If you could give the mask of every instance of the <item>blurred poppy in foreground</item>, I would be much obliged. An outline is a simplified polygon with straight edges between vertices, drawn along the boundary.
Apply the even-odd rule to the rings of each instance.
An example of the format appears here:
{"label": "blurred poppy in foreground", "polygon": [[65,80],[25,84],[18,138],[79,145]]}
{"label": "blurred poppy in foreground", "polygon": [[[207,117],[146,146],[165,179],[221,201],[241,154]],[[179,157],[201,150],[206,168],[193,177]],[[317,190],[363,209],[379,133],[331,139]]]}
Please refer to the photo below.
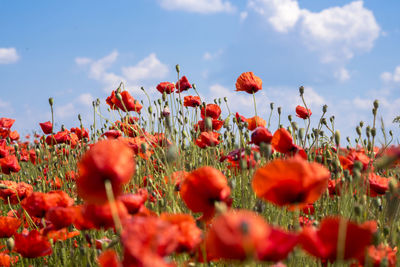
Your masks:
{"label": "blurred poppy in foreground", "polygon": [[122,266],[120,262],[119,261],[117,253],[113,250],[112,249],[108,249],[108,250],[103,251],[99,256],[97,260],[99,264],[100,267],[120,267]]}
{"label": "blurred poppy in foreground", "polygon": [[41,257],[52,254],[52,248],[50,242],[36,230],[33,230],[26,234],[14,234],[15,241],[15,245],[14,250],[19,253],[20,253],[22,257],[29,258],[34,258]]}
{"label": "blurred poppy in foreground", "polygon": [[18,162],[18,160],[16,156],[14,155],[9,155],[5,157],[0,159],[0,162],[1,172],[5,174],[9,174],[12,172],[19,172],[21,168]]}
{"label": "blurred poppy in foreground", "polygon": [[25,198],[29,196],[33,193],[33,187],[30,185],[24,182],[19,182],[19,183],[12,181],[6,180],[2,180],[4,181],[0,181],[0,185],[7,188],[1,188],[0,191],[0,199],[1,199],[6,203],[10,202],[10,204],[18,204],[20,199],[21,201]]}
{"label": "blurred poppy in foreground", "polygon": [[330,172],[323,165],[316,163],[310,163],[298,157],[285,160],[281,159],[274,160],[257,170],[253,176],[252,187],[258,197],[279,206],[287,206],[291,209],[301,208],[318,200],[321,194],[327,189]]}
{"label": "blurred poppy in foreground", "polygon": [[207,220],[212,218],[215,211],[215,202],[221,201],[230,204],[230,198],[229,200],[230,190],[226,177],[218,170],[212,167],[204,166],[192,171],[182,183],[180,193],[181,197],[189,209],[194,212],[199,212],[203,213],[203,219]]}
{"label": "blurred poppy in foreground", "polygon": [[79,176],[76,181],[78,194],[81,197],[87,202],[92,203],[103,203],[107,201],[107,196],[105,188],[105,181],[109,180],[111,183],[114,195],[116,196],[120,194],[122,190],[122,186],[130,181],[135,171],[135,163],[133,151],[123,143],[117,140],[103,140],[93,145],[90,150],[86,153],[78,164],[79,170]]}
{"label": "blurred poppy in foreground", "polygon": [[11,217],[4,216],[0,216],[0,238],[10,237],[16,233],[22,222],[19,219]]}
{"label": "blurred poppy in foreground", "polygon": [[262,81],[259,77],[255,76],[253,72],[246,72],[241,74],[238,78],[236,82],[236,91],[244,91],[250,94],[256,93],[257,91],[262,90]]}
{"label": "blurred poppy in foreground", "polygon": [[[338,217],[324,218],[318,230],[313,227],[305,227],[300,235],[300,243],[303,249],[312,255],[323,260],[334,261],[341,256],[343,260],[356,259],[364,258],[364,254],[366,249],[371,243],[373,239],[373,235],[376,231],[376,222],[370,221],[360,225],[356,223],[348,221],[347,219]],[[343,245],[340,245],[342,252],[338,251],[338,244],[339,236],[343,236]],[[344,231],[343,235],[340,231]]]}
{"label": "blurred poppy in foreground", "polygon": [[251,135],[251,143],[256,145],[259,146],[263,142],[267,144],[270,144],[272,139],[272,135],[267,128],[263,127],[264,126],[260,126],[256,128]]}

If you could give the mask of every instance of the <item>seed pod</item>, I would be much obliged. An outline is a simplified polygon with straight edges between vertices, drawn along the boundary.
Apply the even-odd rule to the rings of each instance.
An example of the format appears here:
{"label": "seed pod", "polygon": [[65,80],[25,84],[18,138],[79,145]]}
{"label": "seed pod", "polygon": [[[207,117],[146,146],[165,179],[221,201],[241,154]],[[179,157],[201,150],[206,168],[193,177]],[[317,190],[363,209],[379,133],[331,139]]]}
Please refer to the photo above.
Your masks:
{"label": "seed pod", "polygon": [[50,106],[53,106],[54,102],[54,99],[51,97],[48,99]]}
{"label": "seed pod", "polygon": [[304,93],[304,86],[300,86],[299,89],[300,96],[302,96]]}

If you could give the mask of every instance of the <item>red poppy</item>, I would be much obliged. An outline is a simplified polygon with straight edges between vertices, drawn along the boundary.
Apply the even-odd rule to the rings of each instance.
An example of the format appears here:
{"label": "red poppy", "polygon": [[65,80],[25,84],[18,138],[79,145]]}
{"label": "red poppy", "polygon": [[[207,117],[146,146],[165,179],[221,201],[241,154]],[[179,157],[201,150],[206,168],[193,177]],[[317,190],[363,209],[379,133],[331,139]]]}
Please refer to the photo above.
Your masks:
{"label": "red poppy", "polygon": [[388,178],[382,177],[372,172],[371,171],[368,175],[369,192],[372,197],[376,197],[376,196],[385,194],[388,190],[389,188],[389,182],[390,178]]}
{"label": "red poppy", "polygon": [[180,93],[189,89],[193,87],[192,86],[189,82],[186,76],[184,76],[176,83],[175,88],[178,90],[175,92]]}
{"label": "red poppy", "polygon": [[82,127],[83,128],[77,127],[75,128],[71,128],[71,132],[75,133],[78,137],[80,140],[85,139],[83,138],[89,139],[89,134],[88,130]]}
{"label": "red poppy", "polygon": [[51,230],[46,232],[46,234],[45,234],[48,239],[52,239],[54,241],[64,241],[66,240],[77,236],[81,234],[80,233],[79,231],[74,231],[68,232],[67,228],[61,228],[63,229],[55,230]]}
{"label": "red poppy", "polygon": [[368,265],[374,267],[378,267],[383,266],[383,264],[383,260],[386,259],[387,264],[384,265],[384,266],[391,267],[395,267],[396,265],[397,259],[396,255],[397,251],[397,247],[394,248],[394,249],[389,246],[386,246],[382,244],[381,244],[377,246],[369,246],[367,249],[367,261],[363,256],[360,260],[360,264],[364,265],[367,262],[373,265]]}
{"label": "red poppy", "polygon": [[41,257],[52,254],[52,248],[50,242],[36,230],[33,230],[26,234],[18,234],[18,233],[14,235],[15,241],[15,245],[14,250],[19,253],[20,253],[22,257],[29,258],[34,258]]}
{"label": "red poppy", "polygon": [[46,138],[46,143],[49,145],[63,144],[62,143],[71,145],[71,147],[75,147],[79,139],[77,135],[74,133],[72,133],[68,130],[63,130],[65,131],[60,131],[58,132],[54,135],[48,135]]}
{"label": "red poppy", "polygon": [[335,261],[338,257],[337,253],[340,227],[345,231],[344,250],[342,255],[344,260],[364,258],[364,254],[366,247],[370,245],[372,241],[374,232],[376,232],[376,222],[367,222],[361,225],[351,222],[344,218],[336,217],[326,218],[321,222],[320,229],[316,229],[313,227],[305,227],[300,235],[300,243],[303,249],[312,255],[323,260]]}
{"label": "red poppy", "polygon": [[167,184],[170,183],[174,185],[175,189],[175,191],[180,191],[181,183],[185,180],[189,173],[185,171],[177,171],[173,173],[172,173],[170,177],[165,177],[165,181]]}
{"label": "red poppy", "polygon": [[[114,227],[114,221],[112,216],[111,205],[109,202],[102,204],[87,204],[83,206],[82,211],[83,218],[88,221],[91,222],[96,229],[100,229],[102,228],[106,229]],[[117,200],[115,203],[117,209],[117,213],[121,220],[129,216],[128,211],[125,206],[122,202]]]}
{"label": "red poppy", "polygon": [[14,119],[6,118],[2,117],[1,119],[0,117],[0,128],[4,128],[9,129],[11,128],[15,121]]}
{"label": "red poppy", "polygon": [[0,216],[0,238],[6,238],[10,237],[16,233],[22,222],[17,218],[10,217],[4,216]]}
{"label": "red poppy", "polygon": [[262,81],[259,77],[255,76],[253,72],[246,72],[241,74],[238,78],[236,82],[236,91],[244,91],[250,94],[256,93],[257,91],[262,90]]}
{"label": "red poppy", "polygon": [[296,116],[300,118],[305,119],[309,118],[312,114],[311,110],[310,109],[306,109],[306,108],[299,105],[296,108]]}
{"label": "red poppy", "polygon": [[97,260],[99,264],[100,267],[120,267],[122,266],[120,262],[119,261],[117,253],[113,250],[112,249],[108,249],[108,250],[103,251],[99,256]]}
{"label": "red poppy", "polygon": [[272,140],[272,135],[267,128],[261,126],[256,128],[251,135],[251,143],[256,145],[259,146],[263,142],[267,144],[270,144]]}
{"label": "red poppy", "polygon": [[255,159],[254,153],[256,152],[260,152],[258,147],[253,147],[252,146],[250,155],[247,154],[244,148],[238,149],[231,151],[228,155],[224,156],[221,156],[220,161],[221,162],[225,161],[227,159],[228,161],[231,165],[228,166],[228,168],[232,168],[239,169],[243,167],[240,165],[240,161],[245,161],[246,163],[247,169],[249,169],[253,168],[257,165],[257,161]]}
{"label": "red poppy", "polygon": [[287,232],[278,228],[272,228],[269,234],[258,247],[257,254],[257,259],[264,261],[270,261],[277,262],[286,259],[288,255],[294,248],[298,244],[299,236],[296,234]]}
{"label": "red poppy", "polygon": [[184,99],[184,106],[187,107],[197,107],[201,105],[201,100],[199,96],[185,96]]}
{"label": "red poppy", "polygon": [[280,128],[275,132],[271,141],[271,143],[275,150],[276,150],[281,153],[288,153],[292,150],[293,150],[294,145],[293,143],[293,139],[290,133],[284,128]]}
{"label": "red poppy", "polygon": [[49,193],[35,192],[21,202],[22,207],[32,216],[39,217],[44,217],[47,211],[54,207],[68,207],[74,205],[74,200],[70,197],[63,191],[50,191]]}
{"label": "red poppy", "polygon": [[243,116],[241,115],[237,112],[236,111],[235,117],[238,123],[245,122],[248,120]]}
{"label": "red poppy", "polygon": [[311,163],[298,157],[285,160],[279,159],[274,160],[257,170],[254,175],[252,183],[252,187],[258,197],[279,206],[287,206],[291,209],[300,208],[304,207],[318,200],[321,194],[327,189],[330,172],[323,165],[316,163]]}
{"label": "red poppy", "polygon": [[202,231],[197,227],[196,222],[192,216],[188,214],[173,214],[163,213],[162,213],[159,218],[170,223],[178,227],[179,234],[177,236],[178,242],[178,246],[175,251],[179,253],[184,252],[191,252],[195,251],[200,244],[202,240]]}
{"label": "red poppy", "polygon": [[178,238],[179,232],[178,227],[156,217],[151,216],[147,217],[134,216],[123,220],[123,231],[121,236],[121,240],[124,247],[124,253],[123,266],[142,266],[146,267],[157,266],[168,266],[162,258],[169,255],[175,251],[178,245]]}
{"label": "red poppy", "polygon": [[207,258],[210,260],[217,259],[226,259],[245,260],[249,258],[255,257],[260,246],[265,240],[270,233],[270,228],[263,218],[255,213],[245,210],[239,211],[230,211],[214,219],[206,237]]}
{"label": "red poppy", "polygon": [[221,109],[218,105],[214,104],[207,104],[205,108],[203,107],[201,110],[201,117],[204,119],[207,115],[207,117],[211,117],[213,119],[218,119],[221,113]]}
{"label": "red poppy", "polygon": [[142,188],[141,187],[136,194],[131,194],[119,195],[118,200],[122,202],[125,206],[130,214],[136,214],[139,210],[144,204],[147,201],[148,197],[148,193],[146,189]]}
{"label": "red poppy", "polygon": [[51,134],[53,129],[53,126],[51,122],[50,121],[46,121],[48,122],[40,123],[39,124],[44,134]]}
{"label": "red poppy", "polygon": [[266,121],[261,118],[257,116],[254,116],[254,117],[246,119],[246,121],[248,124],[247,128],[251,131],[255,130],[258,127],[265,127],[266,125]]}
{"label": "red poppy", "polygon": [[117,130],[110,130],[108,131],[103,133],[102,136],[106,136],[109,139],[115,139],[121,136],[122,136],[122,135],[121,131]]}
{"label": "red poppy", "polygon": [[83,198],[86,202],[93,203],[103,203],[107,201],[107,196],[105,188],[105,181],[110,180],[115,197],[118,196],[122,190],[122,186],[130,181],[135,171],[135,163],[133,151],[123,143],[117,140],[103,140],[92,146],[90,150],[86,153],[78,164],[80,176],[77,179],[77,187],[78,195]]}
{"label": "red poppy", "polygon": [[199,137],[199,138],[195,140],[195,144],[201,148],[211,147],[216,146],[219,144],[219,139],[218,139],[220,134],[216,132],[202,132]]}
{"label": "red poppy", "polygon": [[224,123],[225,122],[220,120],[214,119],[212,119],[212,129],[206,129],[205,122],[204,120],[197,121],[199,122],[194,126],[197,131],[198,126],[200,130],[202,132],[209,130],[218,131],[219,131],[223,125]]}
{"label": "red poppy", "polygon": [[119,109],[126,112],[130,111],[134,111],[138,113],[140,113],[141,108],[142,110],[142,105],[130,95],[128,91],[122,91],[120,94],[122,102],[118,99],[116,95],[116,91],[112,91],[112,92],[111,96],[107,97],[106,102],[110,107],[112,109]]}
{"label": "red poppy", "polygon": [[206,220],[210,219],[214,214],[215,210],[214,203],[220,201],[230,204],[230,189],[226,177],[218,170],[212,167],[205,166],[192,171],[182,183],[180,193],[181,197],[189,209],[194,212],[199,212],[203,213],[203,219]]}
{"label": "red poppy", "polygon": [[0,266],[5,267],[10,267],[11,265],[11,258],[8,254],[0,252]]}
{"label": "red poppy", "polygon": [[175,88],[175,84],[168,82],[161,82],[161,83],[157,85],[156,89],[161,93],[163,94],[165,92],[167,94],[169,94],[173,92]]}
{"label": "red poppy", "polygon": [[0,159],[1,172],[5,174],[9,174],[12,172],[19,172],[21,168],[18,162],[18,160],[16,156],[14,155],[9,155],[5,157]]}
{"label": "red poppy", "polygon": [[0,184],[5,186],[8,188],[4,188],[0,189],[0,199],[1,199],[6,203],[8,203],[8,201],[12,204],[17,204],[21,199],[21,201],[32,194],[33,192],[33,187],[30,185],[26,183],[22,182],[17,183],[13,181],[3,180],[5,181],[0,181]]}
{"label": "red poppy", "polygon": [[51,225],[51,229],[62,229],[62,228],[70,226],[74,221],[76,213],[74,207],[54,207],[49,209],[46,213],[46,220],[50,222],[52,226]]}

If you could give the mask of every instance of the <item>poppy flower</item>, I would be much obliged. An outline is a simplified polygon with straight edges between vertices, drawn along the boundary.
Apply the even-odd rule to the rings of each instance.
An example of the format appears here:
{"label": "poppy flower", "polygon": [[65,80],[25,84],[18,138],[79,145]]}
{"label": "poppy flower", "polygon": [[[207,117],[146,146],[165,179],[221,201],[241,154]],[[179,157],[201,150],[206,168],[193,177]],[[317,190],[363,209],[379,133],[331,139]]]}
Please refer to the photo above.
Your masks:
{"label": "poppy flower", "polygon": [[0,162],[1,172],[5,174],[9,174],[12,172],[19,172],[21,168],[18,162],[18,160],[16,156],[14,155],[9,155],[5,157],[0,159]]}
{"label": "poppy flower", "polygon": [[51,122],[50,121],[46,121],[48,122],[40,123],[39,124],[44,134],[51,134],[53,129],[53,126]]}
{"label": "poppy flower", "polygon": [[306,109],[306,108],[299,105],[296,108],[296,116],[300,118],[305,119],[309,118],[312,114],[311,110],[310,109]]}
{"label": "poppy flower", "polygon": [[256,145],[259,146],[263,142],[267,144],[270,144],[272,140],[272,135],[267,128],[261,126],[256,128],[251,135],[251,143]]}
{"label": "poppy flower", "polygon": [[323,165],[316,163],[311,163],[298,157],[285,160],[281,159],[274,160],[257,170],[253,176],[252,187],[258,197],[279,206],[287,206],[291,209],[300,208],[304,207],[318,200],[321,194],[327,189],[330,172]]}
{"label": "poppy flower", "polygon": [[367,261],[372,267],[378,267],[383,266],[383,260],[386,259],[387,264],[384,266],[391,267],[395,267],[396,265],[397,259],[396,255],[397,251],[397,247],[393,248],[390,248],[392,247],[385,245],[381,244],[377,246],[369,246],[367,249],[367,260],[363,257],[360,260],[360,264],[364,265]]}
{"label": "poppy flower", "polygon": [[218,145],[219,144],[219,140],[218,139],[220,134],[216,132],[202,132],[199,137],[199,138],[195,140],[195,144],[201,148],[209,147],[213,147]]}
{"label": "poppy flower", "polygon": [[129,214],[133,214],[137,213],[147,200],[148,198],[148,193],[146,189],[142,188],[141,187],[136,194],[131,194],[119,195],[117,199],[123,203],[127,209],[129,213]]}
{"label": "poppy flower", "polygon": [[5,267],[10,267],[11,265],[11,258],[8,254],[0,252],[0,266]]}
{"label": "poppy flower", "polygon": [[142,105],[130,95],[128,91],[123,91],[120,93],[121,99],[121,101],[117,98],[116,93],[116,91],[112,91],[112,92],[111,96],[107,97],[106,102],[110,107],[112,109],[119,109],[126,112],[130,111],[134,111],[138,113],[140,113],[141,109],[142,109]]}
{"label": "poppy flower", "polygon": [[247,154],[244,148],[234,150],[229,153],[229,154],[225,156],[221,156],[220,161],[221,162],[225,161],[227,159],[230,164],[227,168],[232,168],[239,169],[243,167],[239,164],[241,160],[246,162],[247,169],[249,169],[253,168],[257,165],[257,161],[255,159],[254,153],[256,152],[260,152],[258,147],[252,147],[251,150],[250,155]]}
{"label": "poppy flower", "polygon": [[76,213],[74,207],[54,207],[49,209],[46,213],[46,220],[50,222],[52,226],[50,227],[53,229],[62,229],[62,228],[70,226],[74,221]]}
{"label": "poppy flower", "polygon": [[201,105],[201,100],[199,96],[185,96],[184,99],[184,106],[187,107],[197,107]]}
{"label": "poppy flower", "polygon": [[175,88],[175,84],[168,82],[161,82],[161,83],[157,85],[156,89],[162,94],[165,92],[167,94],[169,94],[173,92]]}
{"label": "poppy flower", "polygon": [[207,131],[208,130],[219,131],[223,125],[224,123],[225,122],[220,120],[214,119],[212,119],[212,129],[206,129],[205,122],[204,120],[197,121],[199,122],[194,126],[196,130],[199,128],[201,132]]}
{"label": "poppy flower", "polygon": [[209,260],[222,259],[247,260],[245,259],[256,257],[257,251],[271,231],[269,225],[264,220],[264,219],[255,213],[245,210],[239,211],[230,211],[214,219],[206,237],[206,243],[207,257]]}
{"label": "poppy flower", "polygon": [[121,131],[117,130],[110,130],[105,132],[101,135],[104,136],[105,136],[109,139],[115,139],[121,136],[122,136],[122,135]]}
{"label": "poppy flower", "polygon": [[134,216],[123,220],[123,231],[121,235],[121,241],[124,247],[124,253],[123,266],[168,266],[163,257],[167,256],[174,252],[178,246],[178,241],[179,231],[177,226],[153,216],[147,217]]}
{"label": "poppy flower", "polygon": [[298,234],[287,232],[278,228],[271,228],[271,230],[267,237],[261,243],[258,247],[257,252],[257,259],[264,261],[270,261],[277,262],[286,259],[288,255],[294,248],[298,244],[299,238]]}
{"label": "poppy flower", "polygon": [[47,238],[43,236],[36,230],[33,230],[26,234],[14,234],[15,244],[14,250],[18,253],[20,253],[22,257],[29,258],[34,258],[46,256],[52,254],[52,248],[50,243]]}
{"label": "poppy flower", "polygon": [[[114,227],[114,221],[112,215],[110,203],[108,202],[102,204],[87,204],[83,206],[82,211],[83,218],[88,221],[92,223],[97,230],[102,228],[106,229]],[[120,201],[116,200],[115,202],[118,216],[123,219],[129,216],[128,211],[124,204]]]}
{"label": "poppy flower", "polygon": [[160,215],[160,219],[168,222],[178,227],[179,234],[177,235],[178,243],[178,247],[174,250],[178,253],[185,252],[193,252],[200,244],[202,240],[202,231],[197,227],[196,222],[192,216],[188,214],[175,214],[163,213]]}
{"label": "poppy flower", "polygon": [[108,250],[103,251],[99,256],[97,260],[99,264],[100,267],[120,267],[122,266],[120,262],[119,261],[117,253],[113,250],[112,249],[108,249]]}
{"label": "poppy flower", "polygon": [[374,173],[370,172],[368,175],[369,192],[372,197],[376,197],[376,196],[385,194],[388,190],[389,188],[389,178],[382,177]]}
{"label": "poppy flower", "polygon": [[173,173],[168,177],[165,177],[165,181],[167,184],[169,183],[174,185],[175,189],[175,191],[180,191],[181,183],[185,180],[189,173],[185,171],[177,171]]}
{"label": "poppy flower", "polygon": [[251,131],[255,130],[258,127],[265,127],[266,125],[266,121],[261,118],[257,116],[254,116],[254,117],[246,119],[246,121],[248,124],[247,128]]}
{"label": "poppy flower", "polygon": [[7,238],[13,236],[16,232],[20,226],[22,222],[17,218],[10,217],[6,216],[0,216],[0,238]]}
{"label": "poppy flower", "polygon": [[289,152],[293,149],[294,145],[293,143],[293,139],[290,133],[284,128],[279,128],[274,134],[272,138],[271,143],[275,150],[276,150],[281,153],[285,153],[284,154]]}
{"label": "poppy flower", "polygon": [[71,132],[75,133],[80,140],[81,140],[85,138],[89,139],[89,134],[88,130],[82,127],[83,128],[79,127],[75,127],[77,128],[71,128]]}
{"label": "poppy flower", "polygon": [[236,111],[235,117],[238,123],[246,122],[248,120],[243,116],[241,115],[237,112]]}
{"label": "poppy flower", "polygon": [[194,212],[199,212],[203,213],[203,219],[207,220],[213,217],[215,210],[214,203],[220,201],[230,204],[230,198],[229,200],[230,190],[226,177],[218,170],[212,167],[204,166],[192,171],[182,183],[180,193],[181,197],[189,209]]}
{"label": "poppy flower", "polygon": [[207,115],[207,117],[211,117],[213,119],[218,119],[221,113],[221,109],[218,105],[214,104],[207,104],[205,108],[203,107],[201,110],[201,117],[204,119]]}
{"label": "poppy flower", "polygon": [[117,140],[103,140],[93,145],[89,151],[84,155],[78,165],[79,169],[79,176],[76,181],[78,194],[81,197],[88,203],[103,203],[107,201],[107,196],[105,188],[105,181],[110,180],[115,197],[118,196],[122,190],[122,186],[130,181],[135,171],[135,163],[133,151],[123,143]]}
{"label": "poppy flower", "polygon": [[47,211],[55,207],[68,207],[74,205],[74,200],[70,197],[63,191],[51,191],[47,193],[37,192],[33,193],[21,202],[22,207],[27,211],[29,215],[37,217],[44,217]]}
{"label": "poppy flower", "polygon": [[11,128],[15,121],[16,120],[12,119],[3,117],[1,118],[0,119],[0,128],[4,128],[9,129]]}
{"label": "poppy flower", "polygon": [[241,74],[238,78],[236,82],[236,91],[244,91],[250,94],[256,93],[257,91],[262,90],[262,81],[259,77],[255,76],[253,72],[246,72]]}
{"label": "poppy flower", "polygon": [[67,228],[63,228],[58,230],[53,230],[49,231],[45,234],[48,239],[52,239],[54,241],[64,241],[66,240],[77,236],[81,234],[80,233],[79,231],[74,231],[68,232]]}
{"label": "poppy flower", "polygon": [[348,219],[337,217],[329,217],[322,220],[319,230],[312,227],[305,227],[300,235],[300,243],[303,249],[312,255],[323,260],[327,260],[332,262],[336,260],[338,256],[337,254],[340,225],[342,225],[342,229],[346,232],[345,235],[343,257],[344,260],[363,258],[365,250],[371,243],[373,239],[373,235],[376,231],[376,222],[367,222],[361,225],[347,220]]}
{"label": "poppy flower", "polygon": [[175,92],[180,93],[189,89],[193,87],[192,86],[189,82],[186,76],[184,76],[176,83],[175,88],[178,90]]}
{"label": "poppy flower", "polygon": [[17,183],[13,181],[3,180],[5,181],[0,181],[0,184],[7,187],[8,188],[4,188],[0,189],[0,199],[1,199],[6,203],[8,203],[8,201],[12,204],[17,204],[21,199],[21,201],[32,194],[33,192],[33,187],[30,185],[26,183],[22,182]]}

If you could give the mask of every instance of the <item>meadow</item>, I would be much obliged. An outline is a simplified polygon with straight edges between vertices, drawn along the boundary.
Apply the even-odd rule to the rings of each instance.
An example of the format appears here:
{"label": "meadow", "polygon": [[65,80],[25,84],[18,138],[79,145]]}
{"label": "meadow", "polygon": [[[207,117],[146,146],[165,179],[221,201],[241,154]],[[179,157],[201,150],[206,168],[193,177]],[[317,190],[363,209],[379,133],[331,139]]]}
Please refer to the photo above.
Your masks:
{"label": "meadow", "polygon": [[[238,113],[226,98],[215,99],[213,103],[205,103],[188,77],[184,76],[177,64],[177,82],[160,82],[156,89],[160,97],[152,99],[143,87],[143,99],[134,99],[122,83],[106,99],[93,101],[93,125],[83,125],[80,115],[76,127],[55,129],[54,115],[46,122],[37,122],[43,131],[24,138],[12,129],[14,119],[0,118],[0,197],[2,201],[0,223],[0,266],[141,266],[145,267],[184,266],[398,266],[396,259],[400,242],[399,206],[400,148],[397,137],[385,129],[379,118],[379,101],[371,103],[371,120],[355,126],[355,139],[343,138],[335,125],[335,117],[325,117],[329,106],[320,106],[323,112],[316,125],[311,125],[312,110],[308,108],[303,86],[298,90],[300,104],[288,119],[289,125],[282,125],[281,108],[270,103],[270,115],[267,119],[257,116],[256,98],[263,81],[252,72],[241,73],[235,84],[237,97],[250,93],[254,99],[254,117],[247,118]],[[108,105],[108,112],[101,112],[98,107],[102,101]],[[56,100],[49,98],[49,109],[53,112]],[[278,125],[271,125],[271,117],[278,117]],[[383,137],[384,143],[377,142],[378,131]],[[227,110],[227,117],[221,117],[221,109]]]}

